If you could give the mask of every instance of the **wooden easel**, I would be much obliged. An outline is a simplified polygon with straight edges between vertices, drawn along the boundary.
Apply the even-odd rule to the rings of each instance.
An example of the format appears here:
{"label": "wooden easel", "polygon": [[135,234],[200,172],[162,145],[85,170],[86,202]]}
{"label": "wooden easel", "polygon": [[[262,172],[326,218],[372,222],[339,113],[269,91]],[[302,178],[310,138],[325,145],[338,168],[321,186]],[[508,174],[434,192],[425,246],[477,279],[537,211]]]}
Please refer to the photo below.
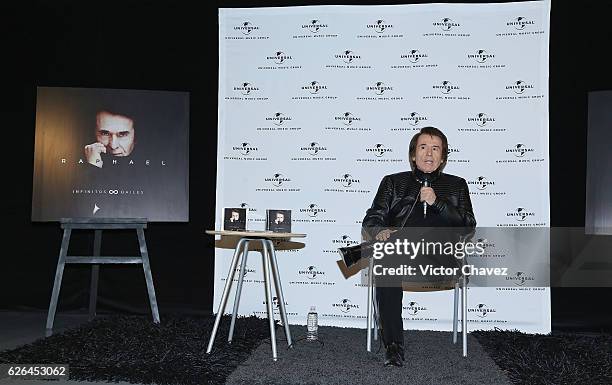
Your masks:
{"label": "wooden easel", "polygon": [[[52,294],[47,319],[46,327],[47,331],[52,330],[61,286],[64,268],[66,264],[92,264],[89,309],[89,320],[93,319],[96,314],[96,307],[99,269],[99,264],[142,264],[144,272],[152,315],[155,323],[159,324],[160,320],[151,271],[145,237],[144,230],[147,226],[147,218],[64,218],[60,221],[63,234]],[[124,229],[136,229],[140,250],[140,256],[100,256],[102,234],[102,230],[121,230]],[[94,247],[92,256],[67,256],[72,229],[87,229],[94,230]]]}

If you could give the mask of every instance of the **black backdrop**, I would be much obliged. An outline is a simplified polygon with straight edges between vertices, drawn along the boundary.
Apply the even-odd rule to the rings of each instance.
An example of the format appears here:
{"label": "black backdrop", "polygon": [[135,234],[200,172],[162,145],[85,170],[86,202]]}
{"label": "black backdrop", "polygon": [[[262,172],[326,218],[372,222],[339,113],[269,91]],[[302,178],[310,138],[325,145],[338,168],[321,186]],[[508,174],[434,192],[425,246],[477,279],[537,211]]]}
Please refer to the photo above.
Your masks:
{"label": "black backdrop", "polygon": [[[190,91],[190,224],[150,224],[147,236],[157,294],[161,312],[203,313],[211,311],[214,267],[212,239],[202,233],[214,225],[216,163],[218,32],[217,7],[251,7],[252,1],[199,2],[199,6],[179,1],[115,0],[68,1],[56,0],[20,4],[0,4],[0,44],[2,63],[2,154],[4,226],[0,267],[0,309],[47,309],[61,237],[58,223],[31,223],[31,205],[36,86],[60,86]],[[584,226],[587,107],[587,91],[612,88],[612,73],[607,59],[612,33],[608,20],[612,5],[596,0],[583,0],[579,2],[553,1],[551,18],[550,89],[551,222],[553,226]],[[610,326],[610,307],[604,305],[612,290],[603,288],[552,288],[553,326],[576,326],[598,329]],[[106,311],[146,312],[148,307],[142,271],[135,267],[103,267],[101,271],[99,308]],[[71,266],[65,270],[59,311],[87,307],[89,273],[85,268]],[[103,254],[137,253],[136,237],[130,233],[109,233],[103,240]],[[368,4],[363,1],[275,1],[255,2],[263,6],[331,4]],[[93,242],[93,234],[76,233],[70,253],[88,253]],[[425,1],[384,1],[389,4],[420,3]]]}

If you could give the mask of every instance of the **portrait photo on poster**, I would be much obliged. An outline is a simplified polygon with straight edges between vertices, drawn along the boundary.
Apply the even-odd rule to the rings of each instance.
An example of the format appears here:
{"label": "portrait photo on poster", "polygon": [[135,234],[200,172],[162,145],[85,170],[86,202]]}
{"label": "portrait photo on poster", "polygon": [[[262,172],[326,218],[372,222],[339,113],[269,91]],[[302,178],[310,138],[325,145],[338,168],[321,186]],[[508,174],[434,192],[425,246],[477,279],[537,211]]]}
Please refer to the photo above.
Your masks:
{"label": "portrait photo on poster", "polygon": [[188,222],[189,140],[189,94],[185,92],[84,88],[38,87],[37,91],[32,210],[32,221],[55,221],[61,218],[146,218],[150,221],[163,222]]}

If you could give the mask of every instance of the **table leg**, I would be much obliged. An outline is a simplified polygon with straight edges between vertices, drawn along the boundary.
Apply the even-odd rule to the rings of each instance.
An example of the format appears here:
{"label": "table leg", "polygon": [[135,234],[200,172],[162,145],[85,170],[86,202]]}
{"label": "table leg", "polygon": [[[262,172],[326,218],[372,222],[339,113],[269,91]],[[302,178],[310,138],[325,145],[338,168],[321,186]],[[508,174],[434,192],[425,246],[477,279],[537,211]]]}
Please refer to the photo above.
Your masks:
{"label": "table leg", "polygon": [[233,338],[233,334],[235,326],[235,322],[237,317],[242,288],[243,283],[245,274],[247,260],[249,248],[249,241],[246,241],[241,255],[242,260],[241,262],[239,276],[235,296],[232,315],[228,337],[228,343],[231,343]]}
{"label": "table leg", "polygon": [[271,293],[270,270],[270,262],[265,251],[262,255],[262,261],[264,281],[265,291],[265,296],[267,305],[267,309],[269,321],[272,352],[273,360],[276,361],[277,359],[277,352],[275,330],[274,314],[272,297]]}
{"label": "table leg", "polygon": [[238,261],[238,257],[241,249],[246,239],[240,239],[237,244],[236,247],[228,274],[221,299],[213,328],[208,345],[206,353],[209,354],[211,353],[215,338],[219,325],[220,321],[226,306],[233,279]]}
{"label": "table leg", "polygon": [[281,282],[277,260],[273,243],[271,240],[262,240],[263,251],[267,254],[271,261],[271,266],[278,299],[279,299],[281,319],[283,323],[287,341],[289,347],[293,347],[292,342],[291,334],[289,324],[287,317],[284,295],[282,289]]}

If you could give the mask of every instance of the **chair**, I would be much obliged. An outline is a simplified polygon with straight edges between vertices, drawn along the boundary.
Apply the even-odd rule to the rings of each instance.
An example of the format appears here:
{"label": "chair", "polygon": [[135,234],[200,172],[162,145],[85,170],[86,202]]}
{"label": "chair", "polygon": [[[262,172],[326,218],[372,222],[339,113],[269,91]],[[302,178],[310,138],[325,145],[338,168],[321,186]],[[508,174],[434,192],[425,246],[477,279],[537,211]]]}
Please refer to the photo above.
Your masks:
{"label": "chair", "polygon": [[[461,288],[462,316],[462,336],[463,356],[467,358],[467,277],[464,274],[455,281],[453,286],[434,288],[420,287],[424,290],[409,290],[412,291],[425,291],[454,290],[453,313],[453,343],[457,344],[457,328],[458,318],[459,296],[459,291]],[[370,257],[367,275],[368,285],[367,304],[367,336],[366,347],[368,352],[371,352],[372,346],[372,334],[374,331],[374,339],[377,340],[377,323],[373,316],[375,301],[373,301],[375,290],[372,271],[374,266],[374,260]],[[412,287],[415,289],[418,287]]]}

